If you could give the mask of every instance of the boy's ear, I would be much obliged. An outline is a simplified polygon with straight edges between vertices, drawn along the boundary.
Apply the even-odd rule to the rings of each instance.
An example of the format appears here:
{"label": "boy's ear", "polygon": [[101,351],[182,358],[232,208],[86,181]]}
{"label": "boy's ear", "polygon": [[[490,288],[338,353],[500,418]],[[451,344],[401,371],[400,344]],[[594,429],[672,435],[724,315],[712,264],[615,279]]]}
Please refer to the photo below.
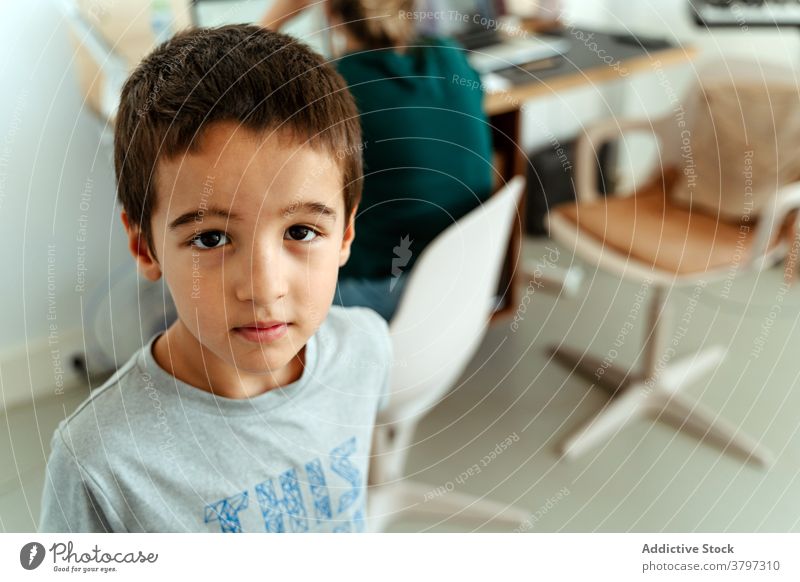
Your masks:
{"label": "boy's ear", "polygon": [[123,223],[129,240],[128,246],[131,253],[136,261],[140,273],[146,278],[151,281],[157,281],[162,275],[159,264],[151,252],[144,238],[141,234],[139,227],[131,223],[125,211],[122,211],[121,218]]}
{"label": "boy's ear", "polygon": [[358,205],[356,205],[347,219],[348,221],[344,234],[340,251],[340,267],[345,265],[349,258],[352,243],[355,237],[355,217],[358,209]]}

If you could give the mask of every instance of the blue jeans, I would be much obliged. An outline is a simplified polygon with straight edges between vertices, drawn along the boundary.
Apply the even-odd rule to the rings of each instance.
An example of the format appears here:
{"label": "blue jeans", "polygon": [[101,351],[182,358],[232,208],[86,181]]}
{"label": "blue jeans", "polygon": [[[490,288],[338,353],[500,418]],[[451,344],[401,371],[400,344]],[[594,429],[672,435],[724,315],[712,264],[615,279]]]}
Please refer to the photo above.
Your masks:
{"label": "blue jeans", "polygon": [[370,279],[348,278],[339,280],[334,298],[334,304],[347,307],[360,306],[371,308],[384,318],[387,322],[390,321],[398,305],[408,276],[404,274],[399,277],[392,277],[381,279]]}

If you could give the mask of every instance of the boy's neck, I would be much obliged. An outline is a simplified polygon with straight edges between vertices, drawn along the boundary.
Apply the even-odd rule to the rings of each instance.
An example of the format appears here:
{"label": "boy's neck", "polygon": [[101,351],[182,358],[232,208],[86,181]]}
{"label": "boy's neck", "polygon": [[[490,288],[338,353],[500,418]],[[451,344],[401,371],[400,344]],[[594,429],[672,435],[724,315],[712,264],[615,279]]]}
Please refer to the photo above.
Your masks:
{"label": "boy's neck", "polygon": [[250,374],[234,367],[203,346],[178,318],[165,333],[158,337],[153,347],[152,354],[157,364],[169,374],[187,384],[225,398],[242,399],[258,396],[270,390],[290,384],[301,378],[305,364],[305,345],[292,360],[282,368],[265,374]]}

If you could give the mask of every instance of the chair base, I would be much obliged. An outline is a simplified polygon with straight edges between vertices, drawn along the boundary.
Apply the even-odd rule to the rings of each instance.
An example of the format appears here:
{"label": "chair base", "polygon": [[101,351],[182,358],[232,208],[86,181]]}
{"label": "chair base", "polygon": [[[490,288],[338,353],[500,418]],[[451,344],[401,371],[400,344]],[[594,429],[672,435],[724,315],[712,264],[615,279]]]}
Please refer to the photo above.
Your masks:
{"label": "chair base", "polygon": [[575,371],[612,393],[611,400],[595,417],[563,442],[560,448],[564,458],[575,459],[613,435],[634,419],[648,417],[667,422],[676,428],[693,434],[696,438],[710,442],[728,453],[763,467],[771,465],[774,458],[768,450],[717,414],[680,392],[682,388],[718,365],[723,359],[724,351],[723,347],[715,346],[669,364],[649,377],[603,365],[602,361],[569,348],[558,347],[550,349],[555,358],[572,366]]}
{"label": "chair base", "polygon": [[446,491],[432,498],[432,492],[437,489],[424,483],[408,480],[402,480],[394,483],[370,488],[369,496],[368,529],[373,532],[382,532],[390,522],[401,516],[420,517],[442,517],[441,522],[453,519],[483,523],[491,522],[508,526],[510,530],[518,527],[530,518],[530,512],[519,508],[457,491]]}

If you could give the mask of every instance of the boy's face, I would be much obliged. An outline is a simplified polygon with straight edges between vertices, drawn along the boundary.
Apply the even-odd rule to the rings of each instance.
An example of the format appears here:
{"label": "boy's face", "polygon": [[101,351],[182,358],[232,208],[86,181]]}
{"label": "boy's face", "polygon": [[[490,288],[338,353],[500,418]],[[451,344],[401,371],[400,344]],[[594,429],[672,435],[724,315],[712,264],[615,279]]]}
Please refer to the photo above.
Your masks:
{"label": "boy's face", "polygon": [[284,134],[254,133],[233,123],[214,123],[204,134],[197,151],[159,162],[156,181],[158,195],[151,223],[156,257],[144,248],[133,248],[142,273],[153,281],[164,275],[182,324],[203,349],[240,372],[269,375],[285,367],[301,350],[326,317],[334,295],[339,267],[347,261],[354,234],[352,217],[344,216],[343,174],[333,155],[301,144]]}

